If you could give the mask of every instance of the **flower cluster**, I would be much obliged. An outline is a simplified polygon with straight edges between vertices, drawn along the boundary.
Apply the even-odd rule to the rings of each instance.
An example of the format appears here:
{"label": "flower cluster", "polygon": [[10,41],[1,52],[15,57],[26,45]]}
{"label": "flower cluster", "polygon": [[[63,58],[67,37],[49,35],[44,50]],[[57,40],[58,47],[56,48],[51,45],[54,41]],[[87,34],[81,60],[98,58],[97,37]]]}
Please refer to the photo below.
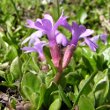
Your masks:
{"label": "flower cluster", "polygon": [[[27,20],[27,27],[32,28],[38,31],[35,32],[30,36],[23,41],[22,44],[24,44],[29,41],[29,43],[27,47],[23,47],[22,50],[24,50],[26,53],[31,52],[37,52],[41,61],[42,61],[46,60],[43,52],[43,48],[44,46],[48,46],[50,50],[51,56],[51,58],[55,67],[59,69],[63,68],[62,69],[66,68],[70,61],[73,53],[77,46],[79,40],[84,41],[79,44],[82,45],[88,45],[92,51],[96,51],[97,47],[98,49],[97,40],[100,38],[105,44],[106,42],[107,35],[104,34],[92,37],[91,36],[94,32],[94,31],[90,29],[85,29],[87,28],[83,25],[78,25],[75,21],[74,23],[73,21],[71,26],[67,21],[67,17],[64,16],[62,11],[62,13],[58,20],[54,23],[53,19],[49,14],[45,14],[43,19],[39,19],[39,17],[35,22],[31,20]],[[58,30],[58,27],[61,26],[68,30],[70,32],[72,37],[68,40],[65,35]],[[47,36],[48,42],[44,41],[40,40],[42,39],[40,38],[44,36]],[[65,48],[63,52],[62,51],[63,48]]]}

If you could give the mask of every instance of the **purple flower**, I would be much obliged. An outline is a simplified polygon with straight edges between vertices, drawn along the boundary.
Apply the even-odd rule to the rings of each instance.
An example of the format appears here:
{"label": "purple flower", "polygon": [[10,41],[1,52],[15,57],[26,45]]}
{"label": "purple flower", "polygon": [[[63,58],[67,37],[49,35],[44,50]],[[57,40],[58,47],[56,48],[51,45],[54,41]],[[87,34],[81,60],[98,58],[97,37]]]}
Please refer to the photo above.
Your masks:
{"label": "purple flower", "polygon": [[75,22],[73,22],[71,28],[72,33],[72,37],[71,41],[70,41],[68,46],[67,46],[63,57],[62,64],[62,68],[65,68],[69,63],[71,59],[73,52],[77,45],[80,35],[85,31],[86,31],[86,28],[84,26],[80,25],[80,26]]}
{"label": "purple flower", "polygon": [[45,14],[43,19],[38,19],[34,22],[31,20],[27,20],[27,27],[36,29],[42,31],[45,35],[46,33],[50,43],[50,45],[54,45],[53,42],[57,43],[56,42],[56,38],[55,34],[58,32],[56,32],[59,25],[60,26],[64,25],[64,23],[65,25],[65,26],[68,25],[67,28],[69,25],[66,23],[66,25],[65,23],[66,22],[67,22],[66,19],[68,17],[63,16],[63,11],[60,17],[55,24],[53,21],[53,19],[49,14]]}
{"label": "purple flower", "polygon": [[[97,36],[92,38],[88,38],[95,32],[92,30],[88,29],[87,30],[85,26],[81,25],[79,25],[75,22],[72,23],[72,26],[68,24],[67,20],[67,17],[63,16],[63,11],[62,13],[58,20],[54,23],[53,19],[49,14],[45,14],[43,19],[38,19],[34,22],[31,20],[27,20],[27,27],[37,29],[38,31],[34,33],[26,39],[23,43],[27,43],[25,42],[29,41],[29,48],[26,47],[25,50],[28,52],[35,51],[35,48],[39,55],[40,57],[41,55],[39,54],[44,52],[43,51],[43,47],[45,43],[42,40],[40,43],[36,41],[36,40],[44,35],[46,35],[48,39],[49,43],[50,52],[51,54],[52,60],[56,68],[57,66],[57,68],[61,67],[61,65],[60,63],[62,59],[62,68],[65,68],[68,64],[69,63],[73,53],[77,46],[78,42],[78,41],[83,39],[83,44],[87,44],[90,48],[92,51],[96,51],[97,46],[96,42],[98,38]],[[62,33],[58,31],[58,27],[61,26],[62,26],[68,30],[72,33],[72,38],[69,42],[68,40]],[[61,57],[61,51],[59,45],[66,46],[67,46],[64,53],[63,60]],[[106,36],[102,35],[101,37],[100,35],[100,39],[102,39],[104,43],[106,40]],[[39,47],[40,51],[40,52],[38,51],[37,47]],[[42,52],[41,51],[42,49]]]}
{"label": "purple flower", "polygon": [[77,23],[73,22],[72,29],[72,41],[71,39],[70,44],[73,44],[75,48],[77,46],[78,40],[83,39],[84,39],[84,42],[89,46],[91,50],[96,51],[97,45],[97,44],[90,39],[86,38],[89,36],[93,34],[95,32],[93,30],[87,29],[86,28],[86,27],[82,25],[78,25]]}
{"label": "purple flower", "polygon": [[[53,21],[53,19],[49,14],[45,14],[43,19],[38,19],[34,22],[31,20],[27,20],[27,27],[36,29],[40,31],[44,34],[48,36],[47,37],[49,41],[50,52],[52,57],[52,60],[54,64],[57,68],[61,65],[59,64],[61,59],[61,55],[59,47],[57,44],[62,44],[60,45],[66,46],[68,42],[68,41],[64,35],[58,31],[57,32],[57,28],[60,26],[63,26],[65,24],[66,27],[70,26],[68,24],[67,26],[66,18],[68,17],[63,16],[63,11],[60,17],[55,24]],[[32,42],[32,41],[33,40],[29,41]]]}
{"label": "purple flower", "polygon": [[[66,45],[65,42],[65,37],[61,37],[63,36],[62,34],[58,34],[57,31],[58,26],[62,25],[63,23],[66,19],[67,18],[63,16],[63,12],[62,14],[55,24],[54,23],[52,17],[49,15],[48,14],[44,15],[44,18],[39,20],[36,20],[35,25],[38,29],[39,27],[39,30],[41,30],[46,34],[49,41],[50,52],[52,57],[52,60],[54,64],[57,68],[60,66],[61,55],[60,50],[57,44],[58,43],[56,42],[61,43],[64,45]],[[58,40],[58,37],[59,35],[59,39],[62,39],[64,41],[62,42],[60,41],[62,40]],[[56,35],[57,33],[58,35]]]}
{"label": "purple flower", "polygon": [[87,44],[90,48],[92,51],[96,51],[96,50],[98,47],[97,42],[99,39],[104,43],[106,43],[107,35],[108,34],[100,34],[102,35],[98,35],[90,38],[85,37],[87,38],[84,38],[84,42],[80,44],[83,45]]}
{"label": "purple flower", "polygon": [[104,44],[105,43],[107,42],[107,36],[108,38],[107,34],[102,34],[101,33],[100,38]]}
{"label": "purple flower", "polygon": [[91,50],[95,52],[98,47],[98,44],[97,46],[96,41],[94,41],[90,38],[84,38],[84,42],[80,45],[84,44],[83,45],[85,44],[88,45]]}
{"label": "purple flower", "polygon": [[91,38],[92,41],[96,43],[99,39],[104,43],[108,42],[107,41],[107,36],[108,38],[107,34],[102,34],[95,36]]}
{"label": "purple flower", "polygon": [[[45,60],[45,57],[43,52],[43,48],[45,45],[48,45],[48,43],[46,43],[45,41],[40,41],[39,38],[37,38],[38,36],[36,37],[36,33],[33,33],[31,36],[28,37],[27,39],[26,39],[22,42],[22,44],[26,43],[28,40],[31,40],[29,41],[29,45],[27,47],[23,47],[22,50],[24,50],[25,51],[25,53],[30,53],[30,52],[37,52],[39,55],[40,60],[42,60],[42,61]],[[38,31],[37,32],[38,33]],[[35,37],[36,37],[36,38]]]}
{"label": "purple flower", "polygon": [[[68,46],[67,46],[63,57],[62,64],[62,68],[65,68],[69,63],[71,59],[73,53],[76,48],[77,45],[79,40],[82,39],[84,39],[85,43],[94,51],[96,50],[97,46],[96,44],[89,39],[87,37],[93,34],[95,32],[92,30],[84,28],[86,27],[82,25],[79,25],[75,22],[73,22],[71,27],[72,37],[71,41],[70,41]],[[69,28],[68,30],[70,30]]]}
{"label": "purple flower", "polygon": [[80,46],[83,46],[88,45],[89,46],[91,50],[95,52],[98,47],[97,42],[99,38],[99,35],[92,37],[91,38],[87,37],[84,38],[84,41],[80,43]]}

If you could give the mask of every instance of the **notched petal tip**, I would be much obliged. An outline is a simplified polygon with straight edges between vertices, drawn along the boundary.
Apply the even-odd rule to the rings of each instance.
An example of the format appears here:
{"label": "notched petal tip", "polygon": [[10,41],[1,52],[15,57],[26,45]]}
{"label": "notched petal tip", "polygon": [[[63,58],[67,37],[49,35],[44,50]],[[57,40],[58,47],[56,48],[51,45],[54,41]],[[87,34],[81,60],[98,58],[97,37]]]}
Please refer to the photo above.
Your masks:
{"label": "notched petal tip", "polygon": [[48,19],[51,23],[53,27],[53,25],[54,24],[52,16],[48,14],[45,14],[43,15],[45,19]]}

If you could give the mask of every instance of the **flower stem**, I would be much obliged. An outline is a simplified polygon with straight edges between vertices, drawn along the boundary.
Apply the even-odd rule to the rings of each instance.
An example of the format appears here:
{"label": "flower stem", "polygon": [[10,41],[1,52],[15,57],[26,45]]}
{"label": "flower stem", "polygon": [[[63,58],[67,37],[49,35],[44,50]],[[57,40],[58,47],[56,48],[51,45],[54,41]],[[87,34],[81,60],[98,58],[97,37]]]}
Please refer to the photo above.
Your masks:
{"label": "flower stem", "polygon": [[57,83],[58,83],[59,79],[60,80],[62,73],[62,68],[59,68],[57,73],[56,74],[54,78],[54,82]]}
{"label": "flower stem", "polygon": [[57,67],[58,71],[55,76],[54,78],[54,82],[57,83],[58,83],[58,82],[60,79],[63,71],[62,68],[62,60],[61,58],[60,63],[58,69]]}
{"label": "flower stem", "polygon": [[82,94],[84,90],[91,81],[91,79],[92,81],[94,77],[97,73],[97,71],[93,72],[92,74],[86,82],[80,91],[76,99],[72,108],[72,110],[74,110],[74,109],[78,102],[80,97]]}
{"label": "flower stem", "polygon": [[54,82],[57,83],[58,83],[58,82],[60,78],[62,73],[60,72],[59,72],[55,75]]}

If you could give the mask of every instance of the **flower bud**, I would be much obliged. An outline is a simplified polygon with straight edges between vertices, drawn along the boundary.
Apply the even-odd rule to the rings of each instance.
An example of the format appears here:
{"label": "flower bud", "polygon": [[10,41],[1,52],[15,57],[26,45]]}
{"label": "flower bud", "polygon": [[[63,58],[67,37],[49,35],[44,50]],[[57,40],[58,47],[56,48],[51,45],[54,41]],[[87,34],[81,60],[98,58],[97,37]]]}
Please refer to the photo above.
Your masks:
{"label": "flower bud", "polygon": [[68,45],[66,48],[63,58],[62,63],[62,67],[63,69],[66,68],[70,61],[72,56],[73,52],[75,49],[74,45]]}
{"label": "flower bud", "polygon": [[59,48],[57,44],[50,46],[50,51],[53,63],[56,68],[59,68],[61,59],[61,53]]}

